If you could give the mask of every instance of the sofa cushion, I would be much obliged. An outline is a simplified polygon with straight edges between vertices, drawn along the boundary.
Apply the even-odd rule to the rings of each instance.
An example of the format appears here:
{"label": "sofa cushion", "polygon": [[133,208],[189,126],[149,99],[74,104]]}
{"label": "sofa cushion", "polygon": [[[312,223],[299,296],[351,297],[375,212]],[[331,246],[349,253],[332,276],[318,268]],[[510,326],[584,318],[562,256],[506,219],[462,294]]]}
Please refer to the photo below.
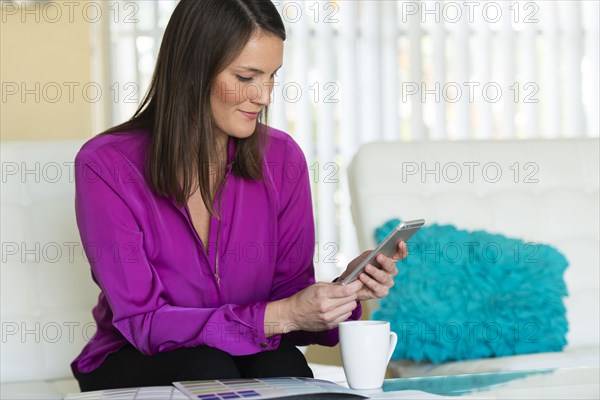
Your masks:
{"label": "sofa cushion", "polygon": [[[351,196],[351,207],[360,249],[373,248],[376,243],[373,236],[374,230],[392,217],[401,215],[409,219],[423,219],[445,224],[454,224],[468,230],[486,230],[551,245],[559,249],[570,263],[564,275],[569,294],[565,301],[569,326],[567,348],[597,346],[600,339],[600,281],[599,198],[600,144],[598,138],[564,138],[560,139],[463,140],[383,141],[363,145],[354,157],[349,168],[349,185]],[[453,172],[458,164],[461,175],[457,183],[447,172]],[[502,172],[499,180],[493,179],[492,171]],[[483,172],[488,166],[490,175]]]}
{"label": "sofa cushion", "polygon": [[5,383],[1,384],[0,398],[4,400],[37,400],[35,399],[45,400],[62,399],[66,394],[71,393],[79,392],[79,387],[77,381],[73,378],[68,379],[42,380],[25,382]]}
{"label": "sofa cushion", "polygon": [[0,381],[3,385],[20,381],[47,381],[72,377],[69,365],[96,331],[91,311],[97,302],[99,290],[92,280],[89,265],[81,245],[75,219],[73,174],[75,156],[84,140],[71,141],[31,142],[5,142],[0,149],[3,163],[1,218],[2,254],[0,274],[0,295],[2,334],[2,355],[0,365]]}
{"label": "sofa cushion", "polygon": [[[562,274],[569,263],[557,249],[547,245],[530,243],[483,231],[460,230],[453,226],[433,224],[422,228],[408,242],[409,256],[398,263],[399,273],[388,297],[381,300],[380,309],[374,313],[373,318],[387,320],[399,338],[393,358],[398,359],[428,360],[436,363],[447,361],[561,350],[566,345],[567,322],[562,298],[567,293]],[[395,218],[376,230],[377,241],[381,241],[400,222]]]}
{"label": "sofa cushion", "polygon": [[561,352],[550,352],[493,358],[487,358],[450,362],[439,364],[435,364],[428,362],[415,362],[411,360],[397,360],[390,363],[389,368],[393,377],[413,377],[470,374],[493,372],[561,368],[598,367],[600,363],[600,347],[580,347],[578,348],[568,348]]}

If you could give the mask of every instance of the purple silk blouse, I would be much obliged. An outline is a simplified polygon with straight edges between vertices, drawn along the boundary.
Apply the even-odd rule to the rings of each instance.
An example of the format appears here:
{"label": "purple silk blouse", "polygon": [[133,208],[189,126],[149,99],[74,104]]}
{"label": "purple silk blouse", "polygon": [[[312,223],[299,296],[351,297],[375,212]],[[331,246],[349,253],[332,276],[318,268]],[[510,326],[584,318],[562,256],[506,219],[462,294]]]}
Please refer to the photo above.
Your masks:
{"label": "purple silk blouse", "polygon": [[[179,348],[203,345],[214,347],[233,355],[244,355],[276,349],[283,335],[265,336],[264,311],[268,302],[288,297],[315,282],[313,259],[315,240],[310,184],[306,160],[299,146],[288,134],[269,127],[264,164],[264,182],[251,181],[230,174],[236,140],[229,137],[227,178],[214,206],[221,211],[222,219],[211,217],[207,252],[193,226],[187,205],[179,208],[172,197],[156,195],[144,178],[144,159],[149,142],[149,132],[140,130],[105,135],[92,138],[83,145],[75,158],[75,212],[81,239],[91,267],[92,277],[102,290],[93,311],[98,330],[71,365],[73,371],[85,373],[96,369],[109,354],[130,343],[143,354],[150,355]],[[294,331],[284,336],[296,345],[317,344],[332,346],[339,342],[336,329],[318,332]],[[359,302],[350,319],[359,319],[362,310]]]}

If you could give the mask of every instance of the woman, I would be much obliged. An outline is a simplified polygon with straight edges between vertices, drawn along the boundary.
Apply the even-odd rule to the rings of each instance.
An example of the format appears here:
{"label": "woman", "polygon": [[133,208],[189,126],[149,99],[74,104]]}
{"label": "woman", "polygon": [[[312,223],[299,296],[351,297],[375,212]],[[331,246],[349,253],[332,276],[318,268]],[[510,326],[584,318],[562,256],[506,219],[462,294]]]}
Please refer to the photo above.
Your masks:
{"label": "woman", "polygon": [[[406,246],[402,243],[393,259],[379,256],[385,270],[370,270],[353,284],[315,283],[313,270],[314,230],[311,197],[306,161],[300,149],[290,136],[256,121],[265,121],[276,70],[281,67],[285,30],[280,16],[270,0],[182,0],[177,6],[166,29],[150,88],[132,119],[87,141],[76,156],[76,215],[81,238],[92,269],[93,278],[102,290],[93,312],[98,331],[70,366],[83,391],[110,388],[170,384],[175,380],[281,376],[313,376],[297,345],[315,344],[336,345],[338,338],[336,326],[342,321],[361,317],[360,300],[386,296],[397,270],[393,262],[406,256]],[[344,275],[353,269],[368,252],[351,262]]]}

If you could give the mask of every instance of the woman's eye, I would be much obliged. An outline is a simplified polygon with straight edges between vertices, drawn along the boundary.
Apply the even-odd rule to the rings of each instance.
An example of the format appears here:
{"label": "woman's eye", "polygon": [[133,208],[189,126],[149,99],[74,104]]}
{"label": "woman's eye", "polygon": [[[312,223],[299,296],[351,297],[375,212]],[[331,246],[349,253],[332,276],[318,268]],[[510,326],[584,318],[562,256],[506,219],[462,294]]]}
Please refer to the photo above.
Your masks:
{"label": "woman's eye", "polygon": [[236,75],[237,79],[241,82],[249,82],[253,79],[250,77],[245,77],[238,75]]}

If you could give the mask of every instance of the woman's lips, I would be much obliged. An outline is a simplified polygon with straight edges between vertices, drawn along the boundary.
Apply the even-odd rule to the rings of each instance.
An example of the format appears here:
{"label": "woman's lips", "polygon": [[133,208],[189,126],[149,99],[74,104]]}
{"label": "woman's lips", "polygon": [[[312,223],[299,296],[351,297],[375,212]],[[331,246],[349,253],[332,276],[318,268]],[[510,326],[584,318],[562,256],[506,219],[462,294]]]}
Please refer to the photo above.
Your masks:
{"label": "woman's lips", "polygon": [[256,119],[258,117],[259,113],[260,112],[246,112],[239,110],[246,118],[251,119]]}

